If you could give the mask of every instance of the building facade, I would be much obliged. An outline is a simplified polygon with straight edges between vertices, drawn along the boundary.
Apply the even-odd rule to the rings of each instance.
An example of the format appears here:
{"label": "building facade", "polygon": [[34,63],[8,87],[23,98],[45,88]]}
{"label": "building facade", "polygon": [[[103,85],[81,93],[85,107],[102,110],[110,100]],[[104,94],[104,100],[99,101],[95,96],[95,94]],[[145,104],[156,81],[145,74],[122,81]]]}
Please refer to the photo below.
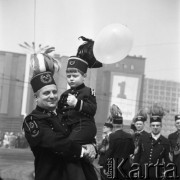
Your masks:
{"label": "building facade", "polygon": [[26,55],[24,54],[14,53],[1,51],[0,54],[0,131],[21,131],[21,129],[23,118],[21,111],[22,111],[22,107],[23,93],[25,84],[29,83],[24,81],[25,71]]}
{"label": "building facade", "polygon": [[[126,104],[126,106],[119,104],[121,109],[123,109],[124,117],[130,118],[124,120],[130,120],[141,104],[142,98],[142,91],[144,75],[145,63],[145,59],[141,57],[134,57],[128,56],[121,61],[117,63],[105,65],[99,69],[89,69],[87,75],[85,82],[86,85],[96,90],[96,94],[98,107],[95,119],[97,124],[99,123],[102,125],[105,121],[109,113],[109,106],[113,103],[118,104],[115,99],[118,99]],[[29,62],[30,64],[30,58],[25,54],[21,54],[10,52],[6,52],[0,51],[0,76],[1,74],[0,83],[0,124],[1,130],[6,131],[21,131],[21,127],[24,116],[31,112],[36,105],[34,101],[32,89],[30,85],[31,72]],[[63,92],[68,88],[66,80],[66,76],[67,56],[63,56],[55,55],[55,58],[59,60],[61,64],[61,68],[59,72],[55,74],[54,78],[57,83],[59,95]],[[124,111],[123,107],[130,109],[129,112],[125,109]],[[128,113],[132,114],[128,117]],[[129,92],[136,92],[133,94]],[[117,97],[115,97],[117,93]]]}
{"label": "building facade", "polygon": [[165,116],[164,115],[162,132],[166,137],[169,133],[175,131],[174,118],[175,114],[179,113],[180,111],[180,83],[171,81],[162,80],[146,78],[144,79],[143,96],[143,104],[142,102],[143,107],[150,107],[154,102],[158,102],[159,103],[165,108],[167,112]]}
{"label": "building facade", "polygon": [[118,105],[122,112],[124,120],[124,124],[125,128],[129,128],[133,118],[136,113],[142,105],[143,98],[142,93],[143,95],[144,74],[145,68],[145,58],[141,57],[131,56],[127,56],[126,58],[116,63],[104,65],[103,68],[98,69],[96,77],[96,93],[97,103],[98,107],[95,119],[98,127],[98,132],[102,131],[102,125],[105,123],[110,112],[109,111],[111,105],[114,104]]}

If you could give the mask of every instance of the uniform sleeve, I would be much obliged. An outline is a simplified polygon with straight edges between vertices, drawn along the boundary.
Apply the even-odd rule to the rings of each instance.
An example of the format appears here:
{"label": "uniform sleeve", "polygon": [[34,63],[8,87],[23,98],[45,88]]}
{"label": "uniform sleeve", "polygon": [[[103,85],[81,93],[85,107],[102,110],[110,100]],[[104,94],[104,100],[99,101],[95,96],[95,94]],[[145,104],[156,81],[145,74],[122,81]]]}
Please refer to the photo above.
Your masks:
{"label": "uniform sleeve", "polygon": [[78,99],[77,103],[75,107],[75,111],[76,110],[84,114],[85,115],[92,117],[94,117],[96,113],[97,108],[97,104],[96,100],[95,91],[92,89],[90,89],[90,92],[88,97],[84,97],[82,100],[77,98]]}
{"label": "uniform sleeve", "polygon": [[170,149],[170,144],[168,141],[165,145],[165,150],[164,159],[166,164],[170,163],[171,161],[169,157]]}
{"label": "uniform sleeve", "polygon": [[108,148],[105,154],[105,159],[108,160],[106,159],[111,158],[114,153],[115,148],[114,145],[114,140],[112,135],[110,133],[109,138],[109,142],[108,140],[109,144]]}
{"label": "uniform sleeve", "polygon": [[23,126],[25,134],[25,136],[31,148],[36,147],[46,148],[55,153],[58,153],[65,156],[69,155],[70,156],[76,157],[80,157],[82,147],[78,144],[74,142],[66,137],[64,135],[62,132],[54,132],[49,125],[45,123],[40,121],[41,120],[38,121],[32,118],[32,115],[24,120]]}
{"label": "uniform sleeve", "polygon": [[134,158],[133,162],[135,163],[139,163],[140,162],[141,154],[143,146],[143,144],[141,138],[140,139],[138,143],[137,147],[136,151],[137,150],[134,154]]}
{"label": "uniform sleeve", "polygon": [[130,150],[130,154],[133,154],[135,149],[135,147],[134,143],[133,138],[130,138],[130,147],[129,145]]}

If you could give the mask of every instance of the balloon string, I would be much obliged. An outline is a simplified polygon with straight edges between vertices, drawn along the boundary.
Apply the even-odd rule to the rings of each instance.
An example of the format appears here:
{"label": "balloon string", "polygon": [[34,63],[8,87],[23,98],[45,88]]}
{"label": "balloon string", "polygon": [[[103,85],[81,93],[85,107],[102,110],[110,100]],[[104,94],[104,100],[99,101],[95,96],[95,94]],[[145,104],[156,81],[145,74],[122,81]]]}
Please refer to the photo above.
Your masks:
{"label": "balloon string", "polygon": [[[34,45],[36,45],[36,0],[34,0]],[[35,53],[36,49],[35,51],[36,48],[34,46],[34,55]]]}

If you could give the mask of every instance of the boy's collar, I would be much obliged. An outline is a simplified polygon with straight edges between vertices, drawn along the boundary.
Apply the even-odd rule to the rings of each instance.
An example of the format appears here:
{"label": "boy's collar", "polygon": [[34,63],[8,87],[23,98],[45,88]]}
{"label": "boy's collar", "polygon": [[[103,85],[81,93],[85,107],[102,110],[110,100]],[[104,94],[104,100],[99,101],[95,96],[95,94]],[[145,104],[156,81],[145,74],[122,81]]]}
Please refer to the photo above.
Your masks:
{"label": "boy's collar", "polygon": [[75,90],[79,90],[85,87],[85,84],[84,83],[76,87],[73,87],[70,89]]}

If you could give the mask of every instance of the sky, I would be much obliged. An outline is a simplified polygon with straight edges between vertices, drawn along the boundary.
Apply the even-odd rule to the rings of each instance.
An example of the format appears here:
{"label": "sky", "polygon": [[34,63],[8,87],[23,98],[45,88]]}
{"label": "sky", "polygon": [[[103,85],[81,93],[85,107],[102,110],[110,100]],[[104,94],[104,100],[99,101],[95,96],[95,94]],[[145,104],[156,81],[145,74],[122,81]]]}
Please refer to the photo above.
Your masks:
{"label": "sky", "polygon": [[38,44],[54,46],[57,54],[70,56],[75,55],[78,47],[82,42],[78,40],[79,35],[96,40],[96,38],[103,28],[110,24],[117,23],[125,25],[129,28],[133,35],[133,45],[129,55],[136,56],[141,56],[146,58],[145,74],[147,78],[152,78],[180,82],[180,1],[178,0],[96,0],[0,0],[0,50],[13,52],[24,53],[24,51],[17,45],[25,41],[30,42],[34,41]]}

